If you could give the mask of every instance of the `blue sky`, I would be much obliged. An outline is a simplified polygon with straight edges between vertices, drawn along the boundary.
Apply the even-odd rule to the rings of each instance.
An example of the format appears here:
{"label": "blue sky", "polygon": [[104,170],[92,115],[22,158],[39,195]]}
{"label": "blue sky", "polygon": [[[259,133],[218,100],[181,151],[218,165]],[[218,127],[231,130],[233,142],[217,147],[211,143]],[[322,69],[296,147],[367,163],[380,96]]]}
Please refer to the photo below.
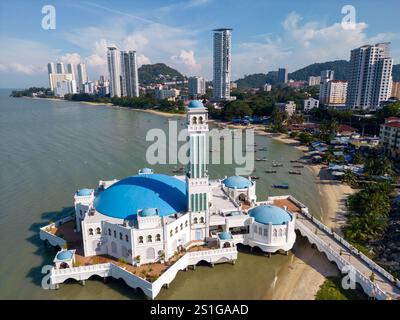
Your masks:
{"label": "blue sky", "polygon": [[[349,59],[349,50],[363,44],[387,41],[392,41],[392,56],[397,64],[400,60],[400,34],[398,18],[400,7],[398,0],[371,1],[365,0],[358,1],[350,0],[345,1],[283,0],[276,1],[260,0],[195,0],[157,1],[141,0],[119,1],[41,1],[1,0],[0,5],[0,39],[3,47],[0,53],[0,87],[22,87],[34,85],[47,85],[46,65],[48,61],[85,62],[91,79],[95,79],[101,74],[107,74],[106,61],[106,45],[114,44],[123,49],[137,50],[140,64],[162,62],[172,66],[187,75],[201,75],[211,80],[212,74],[212,29],[218,27],[233,27],[232,69],[234,79],[253,73],[273,70],[285,65],[291,72],[311,63],[339,59]],[[56,30],[45,30],[41,28],[42,7],[49,4],[56,8]],[[350,4],[356,9],[356,23],[353,29],[347,30],[342,27],[342,6]]]}

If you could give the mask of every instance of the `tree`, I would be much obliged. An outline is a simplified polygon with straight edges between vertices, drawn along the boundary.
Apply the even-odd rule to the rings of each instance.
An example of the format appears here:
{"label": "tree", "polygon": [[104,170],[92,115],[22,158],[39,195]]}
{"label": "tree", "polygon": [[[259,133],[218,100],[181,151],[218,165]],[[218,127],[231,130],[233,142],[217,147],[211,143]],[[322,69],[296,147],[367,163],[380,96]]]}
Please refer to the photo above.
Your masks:
{"label": "tree", "polygon": [[309,144],[313,139],[311,135],[311,134],[305,132],[301,132],[298,136],[299,141],[304,144]]}
{"label": "tree", "polygon": [[251,116],[252,114],[252,110],[247,102],[240,100],[236,100],[228,103],[226,105],[224,109],[224,116],[225,120],[231,120],[232,118],[239,117],[241,118],[245,116]]}
{"label": "tree", "polygon": [[345,174],[343,177],[343,181],[352,187],[356,186],[357,182],[357,178],[355,174],[351,170],[347,170],[346,169]]}

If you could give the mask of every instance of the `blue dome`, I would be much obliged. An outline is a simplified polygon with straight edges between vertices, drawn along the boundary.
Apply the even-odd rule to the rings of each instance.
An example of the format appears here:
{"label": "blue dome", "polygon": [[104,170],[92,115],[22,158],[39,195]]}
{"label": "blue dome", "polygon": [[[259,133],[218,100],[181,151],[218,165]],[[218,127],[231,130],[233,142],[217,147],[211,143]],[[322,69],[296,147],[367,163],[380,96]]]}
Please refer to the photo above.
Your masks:
{"label": "blue dome", "polygon": [[271,205],[261,205],[249,210],[249,215],[254,218],[257,223],[267,224],[271,223],[274,225],[281,225],[290,222],[292,218],[291,214],[279,207]]}
{"label": "blue dome", "polygon": [[64,250],[60,252],[59,252],[56,257],[59,260],[68,260],[72,259],[73,255],[74,254],[70,251],[68,250]]}
{"label": "blue dome", "polygon": [[87,196],[91,195],[91,194],[93,191],[93,189],[84,188],[79,190],[76,193],[77,196]]}
{"label": "blue dome", "polygon": [[226,187],[231,188],[244,189],[249,187],[253,184],[252,183],[249,179],[247,179],[241,176],[231,176],[231,177],[224,179],[223,182]]}
{"label": "blue dome", "polygon": [[128,177],[115,183],[97,196],[94,202],[94,206],[98,212],[110,217],[125,219],[131,219],[136,215],[138,210],[148,208],[157,208],[160,216],[166,216],[180,212],[187,212],[187,200],[186,183],[176,178],[161,174],[143,174],[141,175]]}
{"label": "blue dome", "polygon": [[228,240],[232,239],[232,236],[230,232],[224,231],[226,232],[222,232],[218,234],[218,237],[222,240]]}
{"label": "blue dome", "polygon": [[193,100],[189,103],[188,107],[191,108],[204,108],[204,107],[203,103],[199,100]]}
{"label": "blue dome", "polygon": [[157,209],[155,208],[146,208],[144,209],[139,213],[141,217],[156,216],[157,214]]}

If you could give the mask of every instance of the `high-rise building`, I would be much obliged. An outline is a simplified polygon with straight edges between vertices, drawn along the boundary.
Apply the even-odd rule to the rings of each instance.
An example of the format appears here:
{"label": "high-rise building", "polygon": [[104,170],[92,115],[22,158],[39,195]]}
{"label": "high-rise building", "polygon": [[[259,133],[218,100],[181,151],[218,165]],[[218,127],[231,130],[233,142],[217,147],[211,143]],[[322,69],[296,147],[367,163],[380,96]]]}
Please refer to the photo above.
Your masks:
{"label": "high-rise building", "polygon": [[231,67],[231,35],[232,29],[226,28],[219,29],[214,29],[213,56],[213,99],[218,101],[219,100],[231,100],[230,91]]}
{"label": "high-rise building", "polygon": [[392,88],[391,97],[395,98],[400,99],[400,82],[394,82],[393,80]]}
{"label": "high-rise building", "polygon": [[80,91],[83,92],[84,90],[84,85],[87,81],[88,83],[88,78],[85,64],[81,63],[77,65],[78,82],[78,86]]}
{"label": "high-rise building", "polygon": [[327,104],[329,99],[329,82],[333,80],[334,78],[334,71],[332,70],[325,70],[321,72],[320,79],[320,81],[319,102],[322,104]]}
{"label": "high-rise building", "polygon": [[196,98],[205,94],[206,92],[205,84],[205,80],[203,77],[193,76],[195,77],[190,77],[188,80],[188,91],[189,97],[194,98]]}
{"label": "high-rise building", "polygon": [[122,88],[121,86],[123,96],[134,97],[139,97],[139,92],[138,75],[136,55],[136,51],[121,51],[121,55],[120,59],[121,63],[121,82]]}
{"label": "high-rise building", "polygon": [[285,68],[279,68],[278,71],[278,83],[281,84],[286,84],[288,81],[288,76],[287,69]]}
{"label": "high-rise building", "polygon": [[56,73],[60,74],[64,74],[65,72],[65,70],[64,63],[60,62],[59,61],[56,65]]}
{"label": "high-rise building", "polygon": [[72,63],[68,63],[67,66],[67,73],[73,74],[72,75],[73,80],[76,80],[75,71],[74,65]]}
{"label": "high-rise building", "polygon": [[56,71],[55,67],[54,62],[49,62],[47,66],[48,68],[48,74],[52,74],[57,72]]}
{"label": "high-rise building", "polygon": [[296,105],[294,101],[290,101],[286,102],[280,103],[275,103],[275,107],[277,107],[280,112],[286,112],[288,116],[292,116],[296,111]]}
{"label": "high-rise building", "polygon": [[310,76],[308,79],[308,86],[315,86],[320,85],[321,79],[321,77],[319,76]]}
{"label": "high-rise building", "polygon": [[107,57],[109,74],[110,88],[110,97],[120,97],[121,95],[121,70],[120,53],[116,47],[115,46],[112,46],[108,47]]}
{"label": "high-rise building", "polygon": [[351,50],[350,60],[349,81],[347,93],[347,107],[355,109],[375,109],[379,107],[381,102],[389,99],[391,95],[392,83],[392,72],[393,60],[390,56],[390,42],[371,45],[365,45],[355,49]]}
{"label": "high-rise building", "polygon": [[344,108],[346,105],[348,83],[347,81],[335,80],[331,80],[328,84],[328,98],[326,104],[331,107],[338,108]]}

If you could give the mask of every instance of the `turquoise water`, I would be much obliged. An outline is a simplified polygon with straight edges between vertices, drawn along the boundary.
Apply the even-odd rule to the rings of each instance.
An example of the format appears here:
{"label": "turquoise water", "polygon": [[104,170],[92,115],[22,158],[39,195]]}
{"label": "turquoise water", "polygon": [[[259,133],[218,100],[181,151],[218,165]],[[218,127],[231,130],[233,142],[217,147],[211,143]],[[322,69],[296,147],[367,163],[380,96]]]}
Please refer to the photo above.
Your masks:
{"label": "turquoise water", "polygon": [[[105,284],[99,279],[87,281],[85,287],[75,283],[62,284],[60,290],[50,291],[41,288],[41,267],[52,262],[55,252],[51,249],[45,249],[39,239],[39,227],[73,210],[73,194],[78,188],[95,186],[100,181],[136,174],[138,169],[149,166],[145,160],[146,147],[152,142],[145,142],[145,133],[152,128],[168,129],[168,118],[143,112],[69,102],[19,98],[10,98],[8,90],[0,90],[0,239],[1,243],[0,284],[0,298],[33,299],[131,299],[143,298],[121,282],[110,280]],[[169,290],[162,290],[159,299],[185,298],[190,299],[244,299],[257,299],[263,296],[275,277],[290,257],[277,254],[269,259],[244,252],[239,253],[239,260],[235,266],[224,264],[211,269],[207,266],[199,266],[196,271],[180,272]],[[282,144],[266,137],[256,136],[258,147],[266,146],[269,150],[256,155],[268,157],[269,162],[256,162],[256,174],[262,178],[257,181],[257,195],[259,200],[266,199],[268,195],[285,194],[289,192],[305,203],[318,215],[320,206],[317,197],[318,193],[313,177],[304,169],[302,177],[287,175],[289,160],[300,158],[301,152],[290,146]],[[211,177],[216,178],[234,174],[234,165],[210,165],[209,172]],[[287,168],[277,168],[280,173],[268,175],[262,172],[271,165],[272,160],[283,162]],[[271,183],[286,181],[290,183],[291,190],[271,189]],[[157,172],[171,174],[172,166],[157,165],[151,166]]]}

